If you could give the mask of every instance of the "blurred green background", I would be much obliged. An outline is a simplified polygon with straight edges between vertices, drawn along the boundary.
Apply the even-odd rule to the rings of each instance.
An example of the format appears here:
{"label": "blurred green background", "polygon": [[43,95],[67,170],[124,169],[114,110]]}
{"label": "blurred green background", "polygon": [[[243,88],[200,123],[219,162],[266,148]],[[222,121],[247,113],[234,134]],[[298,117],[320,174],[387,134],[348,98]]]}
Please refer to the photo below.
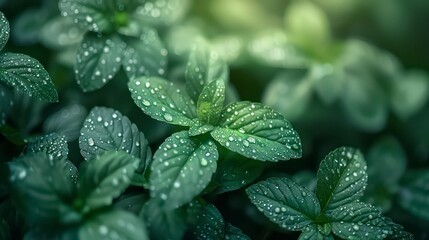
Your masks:
{"label": "blurred green background", "polygon": [[[230,66],[231,97],[266,103],[286,116],[300,135],[303,143],[304,158],[266,167],[261,177],[291,175],[311,188],[318,164],[324,155],[335,148],[343,145],[357,147],[365,153],[368,162],[369,182],[366,200],[377,206],[419,239],[429,239],[429,106],[428,102],[429,92],[429,1],[425,0],[263,0],[174,0],[178,4],[176,21],[156,27],[169,52],[168,77],[171,81],[182,81],[188,54],[197,38],[206,38]],[[19,136],[24,137],[60,130],[66,134],[71,144],[71,161],[80,162],[77,140],[82,120],[93,106],[105,106],[117,109],[136,123],[147,136],[154,150],[172,132],[171,128],[144,115],[133,103],[127,88],[124,73],[120,72],[105,88],[89,93],[83,93],[77,85],[73,73],[75,51],[84,31],[61,17],[56,0],[0,0],[0,9],[10,21],[12,36],[5,51],[25,53],[39,60],[48,70],[59,92],[60,102],[53,104],[39,102],[14,92],[14,103],[8,121],[12,129],[17,129]],[[260,224],[267,222],[245,199],[243,192],[233,192],[222,195],[215,200],[225,218],[256,239],[266,238],[273,239],[298,235],[282,232],[274,227],[262,228]],[[0,137],[0,157],[10,159],[20,153],[20,147]],[[15,140],[12,134],[9,140]]]}

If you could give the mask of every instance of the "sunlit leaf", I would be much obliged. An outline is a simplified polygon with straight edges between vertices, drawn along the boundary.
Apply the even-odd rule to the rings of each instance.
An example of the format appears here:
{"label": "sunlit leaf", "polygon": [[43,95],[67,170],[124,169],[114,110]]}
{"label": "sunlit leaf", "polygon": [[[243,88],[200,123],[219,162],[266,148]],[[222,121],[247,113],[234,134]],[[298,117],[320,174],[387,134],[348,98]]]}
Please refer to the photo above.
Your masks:
{"label": "sunlit leaf", "polygon": [[200,141],[189,137],[187,131],[182,131],[174,134],[165,141],[154,154],[153,161],[151,167],[150,184],[151,196],[162,200],[166,208],[176,208],[184,204],[189,202],[203,190],[209,183],[217,167],[218,152],[215,143],[211,140]]}
{"label": "sunlit leaf", "polygon": [[287,120],[282,115],[267,107],[259,103],[243,102],[238,102],[226,106],[222,112],[219,122],[219,127],[216,127],[211,133],[214,139],[229,150],[236,152],[246,157],[266,161],[272,161],[287,160],[293,158],[297,158],[301,156],[301,143],[298,135]]}
{"label": "sunlit leaf", "polygon": [[357,202],[345,204],[336,209],[328,216],[331,220],[332,230],[336,235],[344,239],[347,239],[351,237],[358,239],[384,239],[391,233],[391,229],[386,223],[384,218],[376,208],[368,204]]}
{"label": "sunlit leaf", "polygon": [[186,90],[193,101],[197,102],[200,95],[203,90],[204,86],[208,83],[214,81],[222,81],[227,82],[229,73],[228,72],[228,68],[224,61],[220,57],[217,53],[210,49],[209,45],[201,41],[200,40],[198,47],[191,52],[186,70]]}
{"label": "sunlit leaf", "polygon": [[172,124],[186,126],[190,126],[194,124],[193,119],[196,119],[196,107],[194,102],[177,86],[171,82],[158,77],[142,77],[131,80],[128,85],[133,99],[137,106],[141,108],[144,112],[153,118],[162,121]]}
{"label": "sunlit leaf", "polygon": [[0,56],[0,80],[12,87],[30,96],[33,96],[40,100],[52,102],[58,101],[58,95],[48,73],[40,63],[35,59],[23,54],[13,53],[2,53]]}
{"label": "sunlit leaf", "polygon": [[117,35],[108,35],[100,36],[94,33],[86,33],[77,51],[76,56],[75,73],[78,85],[85,91],[91,91],[96,90],[102,87],[116,75],[121,66],[121,60],[122,54],[125,44]]}
{"label": "sunlit leaf", "polygon": [[264,181],[251,185],[246,191],[253,204],[267,217],[273,222],[277,224],[284,229],[294,231],[303,230],[305,226],[313,222],[319,214],[321,210],[319,203],[314,193],[309,191],[286,178],[271,178]]}
{"label": "sunlit leaf", "polygon": [[346,204],[357,200],[361,198],[365,189],[367,182],[366,164],[361,152],[355,149],[347,147],[341,147],[329,153],[321,163],[317,175],[317,183],[316,194],[319,200],[323,212],[331,211]]}
{"label": "sunlit leaf", "polygon": [[216,125],[220,116],[223,106],[225,98],[225,83],[222,81],[212,81],[205,86],[202,91],[198,99],[197,106],[197,113],[200,120],[204,123],[213,124],[211,125]]}
{"label": "sunlit leaf", "polygon": [[143,175],[146,169],[148,168],[152,158],[152,153],[144,134],[138,130],[137,126],[119,112],[113,109],[101,107],[95,107],[90,112],[84,123],[79,140],[79,144],[82,156],[87,160],[93,159],[96,155],[110,150],[123,151],[139,159],[139,165],[136,171],[136,175]]}
{"label": "sunlit leaf", "polygon": [[123,38],[126,44],[122,57],[122,64],[129,79],[131,79],[142,76],[164,76],[166,72],[167,60],[167,55],[168,53],[155,30],[148,28],[144,28],[141,32],[138,37],[125,37]]}

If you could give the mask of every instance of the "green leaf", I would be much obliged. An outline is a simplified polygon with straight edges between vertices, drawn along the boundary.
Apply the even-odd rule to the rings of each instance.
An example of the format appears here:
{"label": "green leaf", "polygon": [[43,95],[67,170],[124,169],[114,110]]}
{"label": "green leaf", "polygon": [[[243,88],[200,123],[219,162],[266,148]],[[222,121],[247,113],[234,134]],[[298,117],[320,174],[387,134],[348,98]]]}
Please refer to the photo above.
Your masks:
{"label": "green leaf", "polygon": [[167,70],[167,57],[168,53],[155,30],[148,28],[144,28],[141,32],[139,37],[123,37],[127,47],[124,50],[122,63],[128,78],[131,79],[142,76],[164,76]]}
{"label": "green leaf", "polygon": [[44,152],[29,153],[9,163],[10,173],[11,171],[10,181],[14,202],[30,224],[41,225],[55,225],[68,223],[79,220],[80,216],[72,210],[69,205],[73,201],[75,194],[75,184],[77,176],[77,171],[74,165],[68,161],[59,161],[51,158]]}
{"label": "green leaf", "polygon": [[143,222],[139,218],[132,214],[121,210],[109,210],[111,211],[106,211],[99,214],[95,215],[87,220],[79,230],[79,240],[91,240],[98,239],[113,240],[117,239],[136,240],[148,240],[149,238],[147,234],[146,228]]}
{"label": "green leaf", "polygon": [[152,159],[152,153],[147,140],[144,134],[138,130],[137,126],[130,121],[127,117],[122,115],[119,111],[103,107],[95,107],[90,112],[84,123],[79,140],[79,144],[82,156],[87,160],[94,158],[98,154],[109,150],[123,151],[139,159],[139,165],[136,171],[136,175],[144,175],[145,171],[149,166]]}
{"label": "green leaf", "polygon": [[259,103],[243,102],[238,102],[226,106],[222,113],[219,122],[219,127],[215,128],[211,133],[214,139],[229,150],[236,152],[246,157],[266,161],[270,161],[287,160],[293,158],[299,158],[301,155],[301,143],[298,134],[293,130],[291,125],[282,115],[267,107]]}
{"label": "green leaf", "polygon": [[225,98],[225,83],[222,81],[212,81],[205,86],[202,91],[198,99],[197,106],[197,114],[201,122],[210,124],[214,125],[218,122],[223,106]]}
{"label": "green leaf", "polygon": [[4,14],[0,10],[0,50],[2,50],[8,41],[10,33],[10,28],[9,23]]}
{"label": "green leaf", "polygon": [[429,193],[429,184],[428,186],[429,178],[429,172],[426,168],[422,174],[415,174],[413,179],[402,186],[399,193],[398,199],[399,205],[408,211],[411,214],[425,220],[429,220],[429,203],[428,199]]}
{"label": "green leaf", "polygon": [[52,133],[44,136],[35,138],[29,141],[27,145],[26,151],[27,153],[32,152],[36,153],[39,152],[43,152],[47,154],[53,161],[57,161],[66,160],[68,155],[68,145],[65,136],[56,133]]}
{"label": "green leaf", "polygon": [[286,178],[270,178],[266,180],[255,184],[246,189],[246,192],[253,204],[267,217],[273,222],[277,224],[284,229],[294,231],[302,230],[306,226],[312,223],[320,213],[320,206],[315,194],[300,186]]}
{"label": "green leaf", "polygon": [[366,164],[361,152],[355,149],[347,147],[341,147],[329,153],[321,163],[317,175],[317,183],[316,194],[319,200],[323,212],[331,211],[343,205],[360,199],[363,195],[367,182]]}
{"label": "green leaf", "polygon": [[214,126],[212,125],[204,125],[198,120],[196,124],[191,126],[190,125],[189,131],[189,135],[192,136],[196,136],[204,134],[209,132],[213,130],[214,128]]}
{"label": "green leaf", "polygon": [[308,190],[313,191],[315,190],[317,182],[317,178],[315,173],[312,171],[307,170],[303,170],[295,174],[290,179],[301,186],[305,186]]}
{"label": "green leaf", "polygon": [[194,125],[194,120],[196,117],[196,107],[194,102],[179,88],[173,83],[158,77],[142,77],[130,80],[128,85],[133,99],[137,106],[141,108],[146,114],[157,120],[166,122],[172,124],[184,126],[190,126]]}
{"label": "green leaf", "polygon": [[141,212],[149,231],[151,239],[168,240],[182,240],[187,228],[186,221],[186,213],[184,209],[180,208],[171,210],[167,210],[163,208],[161,203],[156,199],[150,199],[144,206]]}
{"label": "green leaf", "polygon": [[197,224],[193,233],[193,234],[197,240],[203,240],[207,239],[216,240],[225,240],[225,223],[222,216],[215,206],[211,204],[207,204],[207,205],[203,207],[203,211],[197,217]]}
{"label": "green leaf", "polygon": [[391,95],[391,101],[392,109],[396,115],[403,119],[406,119],[412,115],[418,112],[426,103],[429,96],[429,80],[427,75],[423,72],[414,70],[406,73],[397,81],[393,82],[393,89]]}
{"label": "green leaf", "polygon": [[72,141],[80,137],[80,131],[84,121],[88,113],[87,112],[86,108],[81,105],[77,104],[73,104],[65,106],[56,112],[52,114],[46,118],[43,124],[43,133],[51,133],[55,132],[59,134],[64,135],[68,141]]}
{"label": "green leaf", "polygon": [[330,214],[328,216],[331,220],[332,230],[336,235],[344,239],[384,239],[391,233],[391,229],[386,223],[384,218],[376,208],[368,204],[357,202],[346,204],[336,209]]}
{"label": "green leaf", "polygon": [[389,226],[391,228],[392,232],[389,236],[387,236],[386,240],[412,240],[414,239],[413,235],[405,231],[404,230],[402,226],[393,222],[391,219],[385,217],[385,220]]}
{"label": "green leaf", "polygon": [[219,194],[232,191],[239,189],[248,184],[252,182],[261,175],[264,169],[264,163],[259,161],[254,161],[235,154],[233,156],[229,157],[222,161],[218,163],[218,168],[212,182],[217,185],[213,193]]}
{"label": "green leaf", "polygon": [[35,59],[23,54],[13,53],[2,53],[0,56],[0,80],[12,87],[30,96],[33,96],[42,101],[54,102],[58,101],[58,95],[48,73],[40,63]]}
{"label": "green leaf", "polygon": [[369,180],[369,187],[382,184],[387,187],[395,188],[395,187],[400,179],[404,174],[406,169],[406,157],[405,153],[400,144],[395,138],[391,137],[383,137],[376,142],[369,150],[367,154],[367,161]]}
{"label": "green leaf", "polygon": [[305,227],[303,231],[300,235],[298,239],[299,240],[335,240],[330,232],[328,235],[325,235],[321,233],[316,225],[312,224],[312,225]]}
{"label": "green leaf", "polygon": [[114,1],[110,0],[102,0],[98,1],[86,0],[59,0],[59,6],[62,16],[71,18],[76,23],[78,23],[81,28],[96,32],[111,32],[117,27],[117,23],[123,23],[117,18],[128,18],[125,12],[134,6],[130,4],[132,2],[125,0],[118,0]]}
{"label": "green leaf", "polygon": [[87,211],[109,205],[112,203],[113,199],[117,197],[127,188],[130,183],[130,179],[133,175],[138,165],[139,159],[132,156],[124,152],[108,151],[82,164],[80,168],[80,175],[78,181],[78,194],[85,204],[84,211]]}
{"label": "green leaf", "polygon": [[122,54],[125,44],[117,35],[106,35],[102,36],[89,32],[84,37],[77,51],[76,56],[75,73],[77,82],[83,91],[91,91],[96,90],[102,87],[115,76],[120,69],[121,65],[121,60]]}
{"label": "green leaf", "polygon": [[200,95],[203,90],[204,86],[208,83],[212,81],[222,81],[226,83],[228,80],[228,69],[227,65],[223,61],[216,52],[212,51],[208,45],[202,41],[199,41],[199,46],[191,52],[185,74],[186,80],[186,90],[190,97],[196,102],[197,102]]}
{"label": "green leaf", "polygon": [[218,153],[215,143],[210,139],[199,141],[189,137],[187,131],[183,131],[174,134],[165,141],[154,154],[153,161],[151,168],[150,184],[151,196],[163,200],[166,208],[176,208],[191,201],[194,197],[201,193],[211,180],[212,176],[216,170],[217,165]]}
{"label": "green leaf", "polygon": [[262,102],[272,107],[284,115],[287,119],[292,120],[299,119],[308,107],[312,96],[312,83],[308,79],[307,75],[308,73],[302,70],[298,71],[290,70],[279,75],[272,81],[268,85],[264,93]]}
{"label": "green leaf", "polygon": [[242,230],[228,223],[226,223],[225,226],[225,239],[232,240],[250,240],[250,238],[241,231]]}

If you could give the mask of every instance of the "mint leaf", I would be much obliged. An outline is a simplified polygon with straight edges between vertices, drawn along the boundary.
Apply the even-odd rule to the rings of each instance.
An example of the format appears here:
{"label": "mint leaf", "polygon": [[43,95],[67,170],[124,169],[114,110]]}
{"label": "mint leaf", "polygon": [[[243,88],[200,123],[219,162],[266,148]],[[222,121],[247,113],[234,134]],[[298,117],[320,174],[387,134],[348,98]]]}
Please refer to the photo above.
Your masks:
{"label": "mint leaf", "polygon": [[75,72],[77,82],[83,91],[91,91],[96,90],[102,87],[115,76],[120,69],[121,65],[121,57],[125,43],[116,35],[106,35],[100,36],[94,33],[88,32],[84,37],[77,51],[76,57]]}
{"label": "mint leaf", "polygon": [[156,199],[152,199],[146,202],[141,212],[149,231],[151,239],[182,240],[187,228],[186,223],[186,214],[185,209],[181,208],[169,210],[163,208],[163,204]]}
{"label": "mint leaf", "polygon": [[197,113],[199,118],[201,122],[209,124],[216,125],[220,116],[223,106],[225,98],[225,83],[222,81],[212,81],[205,86],[202,91],[198,99],[197,106]]}
{"label": "mint leaf", "polygon": [[222,216],[215,206],[211,204],[206,204],[203,208],[201,213],[197,217],[197,224],[193,233],[193,234],[197,240],[213,239],[214,240],[221,240],[225,239],[225,223]]}
{"label": "mint leaf", "polygon": [[48,225],[55,225],[67,223],[79,220],[80,216],[72,210],[69,206],[75,195],[75,184],[77,176],[77,171],[74,165],[69,161],[52,159],[44,152],[29,153],[20,157],[9,163],[10,175],[10,183],[14,202],[27,220],[31,224],[47,226]]}
{"label": "mint leaf", "polygon": [[329,153],[321,163],[317,175],[317,183],[316,194],[320,202],[323,212],[331,211],[343,205],[360,199],[361,198],[366,187],[367,181],[366,164],[360,151],[347,147],[341,147]]}
{"label": "mint leaf", "polygon": [[225,239],[232,240],[250,240],[250,238],[241,231],[242,230],[228,223],[226,223],[225,226]]}
{"label": "mint leaf", "polygon": [[286,178],[271,178],[255,184],[246,189],[246,192],[253,204],[267,217],[273,222],[277,224],[284,229],[294,231],[303,230],[305,226],[313,222],[320,213],[320,206],[315,194],[300,186]]}
{"label": "mint leaf", "polygon": [[414,239],[413,235],[405,231],[404,230],[402,226],[393,222],[391,219],[385,217],[384,219],[391,229],[392,233],[385,239],[388,240],[412,240]]}
{"label": "mint leaf", "polygon": [[187,131],[183,131],[174,134],[168,138],[166,140],[155,153],[153,158],[153,162],[151,166],[150,187],[152,197],[163,200],[165,207],[169,209],[178,207],[190,201],[203,190],[209,183],[216,169],[218,156],[216,145],[212,140],[197,141],[197,140],[189,137]]}
{"label": "mint leaf", "polygon": [[122,115],[119,111],[103,107],[95,107],[90,112],[84,123],[79,140],[79,144],[82,156],[87,160],[94,158],[98,154],[109,150],[123,151],[139,159],[139,165],[136,171],[136,175],[143,175],[148,167],[152,159],[152,153],[148,142],[143,133],[139,131],[136,125],[132,123],[127,117]]}
{"label": "mint leaf", "polygon": [[304,228],[303,232],[300,235],[298,239],[299,240],[334,240],[333,236],[330,233],[326,235],[322,234],[319,230],[317,225],[312,224]]}
{"label": "mint leaf", "polygon": [[230,150],[238,153],[246,157],[266,161],[272,161],[287,160],[293,158],[297,158],[301,156],[301,143],[298,135],[287,120],[280,114],[270,108],[258,103],[253,103],[245,101],[243,102],[233,103],[225,107],[222,113],[217,127],[211,133],[212,137],[222,145]]}
{"label": "mint leaf", "polygon": [[368,204],[357,202],[349,203],[337,208],[330,214],[328,216],[331,220],[332,230],[336,235],[344,239],[348,239],[351,237],[354,239],[385,239],[391,232],[390,228],[385,222],[384,218],[376,208]]}
{"label": "mint leaf", "polygon": [[39,100],[51,102],[55,102],[58,101],[58,96],[54,86],[47,72],[41,64],[35,59],[23,54],[15,53],[2,53],[0,56],[0,79],[8,85],[30,96],[33,96]]}
{"label": "mint leaf", "polygon": [[212,81],[219,81],[228,82],[228,68],[226,64],[222,60],[218,54],[210,49],[208,45],[202,41],[200,41],[198,47],[191,52],[185,74],[186,80],[186,90],[189,95],[191,99],[197,102],[200,95],[203,90],[204,86],[208,83]]}
{"label": "mint leaf", "polygon": [[8,41],[10,33],[10,28],[9,23],[4,14],[0,10],[0,50],[2,50]]}
{"label": "mint leaf", "polygon": [[239,189],[248,184],[252,182],[261,175],[264,169],[264,163],[259,161],[254,161],[235,154],[233,156],[227,157],[223,160],[218,163],[218,168],[214,177],[212,181],[216,186],[214,193],[219,194],[232,191]]}
{"label": "mint leaf", "polygon": [[139,35],[139,37],[125,37],[123,38],[126,44],[122,57],[123,57],[122,63],[128,78],[131,79],[142,76],[162,76],[166,74],[167,56],[168,53],[155,30],[148,28],[144,28]]}
{"label": "mint leaf", "polygon": [[49,158],[53,161],[57,161],[66,160],[68,155],[68,145],[65,136],[56,133],[52,133],[44,136],[35,138],[28,142],[26,152],[32,152],[36,153],[39,152],[43,152],[47,154]]}
{"label": "mint leaf", "polygon": [[422,174],[412,174],[414,175],[413,179],[403,185],[400,190],[398,198],[399,205],[405,209],[410,213],[420,218],[425,220],[429,220],[429,202],[427,201],[429,193],[429,187],[427,183],[429,182],[429,170],[423,170]]}
{"label": "mint leaf", "polygon": [[198,120],[194,125],[190,126],[189,131],[188,131],[190,136],[196,136],[204,134],[209,132],[213,130],[214,128],[214,126],[213,125],[203,124]]}
{"label": "mint leaf", "polygon": [[131,96],[138,107],[139,107],[148,115],[157,120],[173,124],[184,126],[190,126],[194,125],[194,120],[196,117],[196,107],[194,102],[179,88],[173,83],[158,77],[141,77],[136,79],[132,79],[128,84]]}
{"label": "mint leaf", "polygon": [[80,168],[80,175],[78,181],[78,193],[80,197],[84,201],[85,205],[84,211],[88,211],[94,209],[110,205],[113,199],[119,196],[127,188],[130,183],[130,179],[133,175],[138,166],[139,159],[132,156],[124,152],[108,151],[82,164]]}
{"label": "mint leaf", "polygon": [[83,0],[59,0],[59,8],[61,12],[62,16],[71,18],[75,22],[79,24],[81,28],[96,32],[101,32],[112,31],[114,28],[114,22],[112,22],[111,18],[114,17],[114,12],[119,9],[120,5],[124,5],[123,1],[99,0],[101,1]]}
{"label": "mint leaf", "polygon": [[79,239],[83,240],[100,239],[106,239],[111,240],[115,239],[138,240],[149,240],[147,233],[144,223],[139,218],[132,214],[125,211],[119,210],[110,210],[94,215],[85,221],[85,223],[80,227],[79,232]]}

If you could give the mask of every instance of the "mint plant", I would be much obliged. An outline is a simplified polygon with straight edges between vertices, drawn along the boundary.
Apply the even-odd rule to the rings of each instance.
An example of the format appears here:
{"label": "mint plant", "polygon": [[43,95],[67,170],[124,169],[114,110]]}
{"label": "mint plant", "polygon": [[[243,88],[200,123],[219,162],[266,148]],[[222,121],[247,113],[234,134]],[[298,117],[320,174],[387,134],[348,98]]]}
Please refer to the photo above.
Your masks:
{"label": "mint plant", "polygon": [[[64,136],[51,134],[31,141],[27,146],[26,153],[9,163],[11,192],[14,201],[32,227],[26,236],[31,239],[49,239],[53,238],[64,239],[72,238],[77,239],[111,238],[130,239],[146,239],[147,234],[143,222],[132,214],[125,211],[110,208],[113,199],[119,196],[128,186],[135,171],[138,167],[139,159],[121,151],[108,151],[95,156],[81,166],[78,171],[73,163],[67,160],[67,143]],[[52,227],[56,227],[56,231],[52,231]]]}
{"label": "mint plant", "polygon": [[[58,101],[58,96],[51,79],[48,73],[40,62],[33,58],[24,54],[4,52],[4,49],[8,41],[10,33],[10,29],[8,21],[2,12],[0,12],[0,50],[3,50],[0,56],[0,79],[1,83],[43,101],[54,102]],[[0,123],[4,124],[3,107],[0,108],[2,116]]]}
{"label": "mint plant", "polygon": [[151,169],[150,184],[151,196],[165,201],[166,208],[176,208],[190,201],[206,188],[217,168],[218,152],[217,142],[224,147],[243,156],[263,161],[277,161],[301,157],[301,144],[298,135],[284,117],[270,108],[259,103],[243,102],[232,103],[224,107],[225,89],[228,73],[225,65],[214,52],[207,48],[195,50],[191,55],[186,71],[186,79],[185,90],[173,83],[158,77],[142,77],[131,80],[129,84],[131,95],[135,102],[145,113],[158,120],[177,125],[190,127],[188,131],[182,131],[174,134],[165,141],[155,153]]}
{"label": "mint plant", "polygon": [[[71,18],[75,22],[82,28],[87,31],[77,51],[76,57],[75,72],[77,82],[83,91],[92,91],[101,88],[116,75],[119,70],[123,67],[128,77],[132,78],[144,75],[148,76],[159,75],[161,76],[165,74],[167,62],[167,52],[158,36],[157,32],[147,23],[156,19],[160,22],[164,19],[169,17],[167,8],[158,8],[151,5],[153,9],[150,11],[145,10],[145,6],[149,6],[150,1],[113,1],[107,0],[99,1],[75,0],[71,1],[67,0],[59,1],[59,6],[63,16]],[[156,14],[158,18],[152,17]]]}
{"label": "mint plant", "polygon": [[329,153],[321,163],[318,171],[316,192],[314,193],[286,178],[271,178],[250,186],[246,191],[253,204],[271,220],[285,230],[296,231],[303,231],[298,239],[334,239],[333,234],[343,239],[413,239],[411,235],[402,231],[401,227],[397,226],[384,216],[373,206],[359,201],[366,187],[368,176],[366,172],[367,168],[362,154],[353,148],[341,147]]}

